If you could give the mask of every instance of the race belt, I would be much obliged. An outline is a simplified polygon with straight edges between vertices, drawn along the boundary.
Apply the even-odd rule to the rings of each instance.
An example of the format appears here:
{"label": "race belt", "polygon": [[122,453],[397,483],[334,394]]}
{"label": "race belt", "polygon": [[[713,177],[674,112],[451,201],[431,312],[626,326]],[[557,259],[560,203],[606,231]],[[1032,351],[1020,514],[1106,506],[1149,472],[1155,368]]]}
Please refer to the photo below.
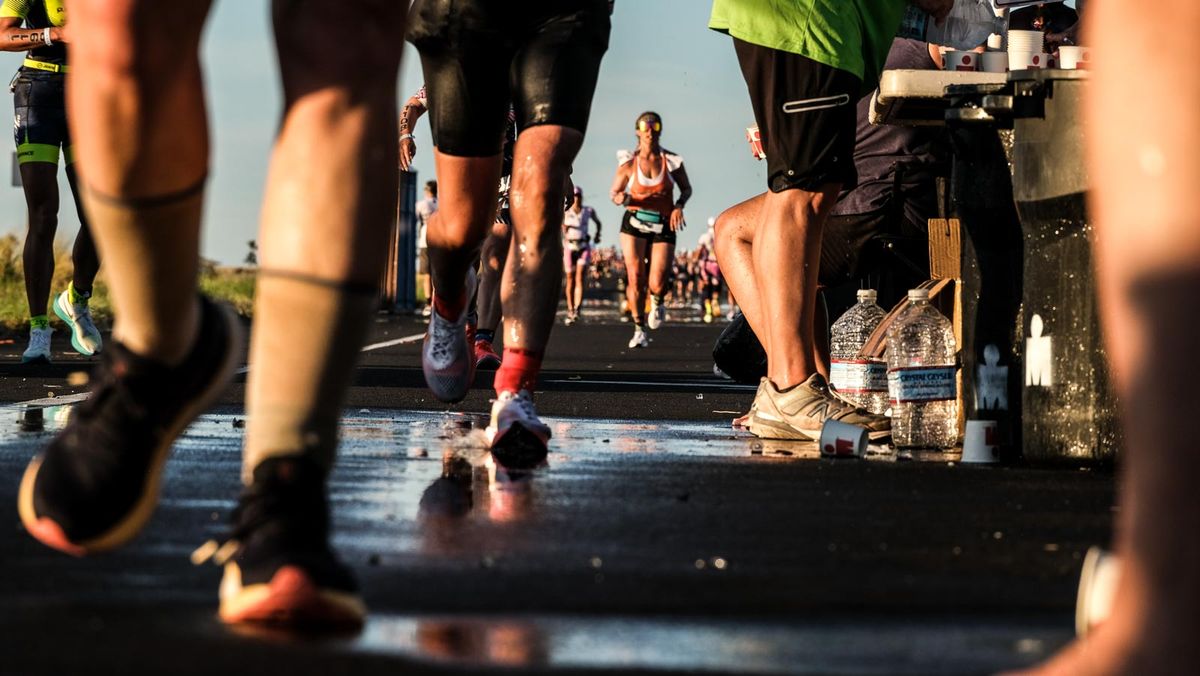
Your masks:
{"label": "race belt", "polygon": [[68,65],[51,63],[31,58],[25,58],[23,62],[24,67],[50,72],[59,73],[68,73],[70,69]]}

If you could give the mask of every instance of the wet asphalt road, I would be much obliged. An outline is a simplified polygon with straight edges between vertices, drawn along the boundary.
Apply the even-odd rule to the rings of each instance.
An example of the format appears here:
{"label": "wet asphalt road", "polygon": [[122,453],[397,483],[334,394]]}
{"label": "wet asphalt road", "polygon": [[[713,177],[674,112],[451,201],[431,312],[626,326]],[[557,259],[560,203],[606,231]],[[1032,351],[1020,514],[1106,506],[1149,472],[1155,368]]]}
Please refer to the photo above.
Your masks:
{"label": "wet asphalt road", "polygon": [[[0,674],[399,673],[686,673],[929,674],[985,673],[1034,661],[1070,638],[1077,573],[1086,547],[1109,540],[1115,491],[1110,473],[1081,469],[959,467],[953,454],[900,462],[884,454],[861,461],[820,461],[810,444],[759,443],[727,427],[731,412],[747,406],[752,393],[713,377],[706,355],[720,326],[667,325],[648,350],[629,353],[629,325],[600,320],[557,330],[537,401],[556,434],[547,468],[516,476],[490,465],[480,440],[489,392],[481,390],[449,413],[422,388],[415,341],[368,351],[348,408],[340,461],[332,482],[337,548],[358,574],[373,616],[360,636],[321,638],[231,632],[213,620],[219,568],[191,566],[187,554],[206,539],[221,535],[236,492],[242,415],[240,386],[231,387],[223,406],[201,419],[175,447],[158,513],[143,536],[123,552],[81,561],[46,550],[23,533],[14,510],[17,479],[26,462],[62,422],[67,406],[49,406],[38,416],[16,402],[75,392],[63,379],[87,364],[64,357],[51,367],[19,367],[11,345],[0,350],[0,442],[0,543]],[[418,321],[381,318],[370,342],[380,344],[420,334]]]}

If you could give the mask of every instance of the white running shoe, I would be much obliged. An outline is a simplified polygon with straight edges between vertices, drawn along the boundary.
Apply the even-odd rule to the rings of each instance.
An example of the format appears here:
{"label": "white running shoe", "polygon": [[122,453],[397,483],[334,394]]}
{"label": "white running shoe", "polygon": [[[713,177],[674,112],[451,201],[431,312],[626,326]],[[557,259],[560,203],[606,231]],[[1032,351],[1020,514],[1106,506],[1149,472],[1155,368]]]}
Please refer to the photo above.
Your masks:
{"label": "white running shoe", "polygon": [[633,336],[629,342],[628,347],[632,349],[635,348],[641,348],[648,347],[649,343],[648,337],[641,327],[636,327]]}
{"label": "white running shoe", "polygon": [[575,323],[576,319],[574,313],[568,312],[564,320],[564,326],[570,326]]}
{"label": "white running shoe", "polygon": [[656,298],[652,296],[650,309],[647,318],[647,325],[650,330],[655,330],[659,328],[665,319],[665,307]]}
{"label": "white running shoe", "polygon": [[[469,313],[464,309],[462,315],[454,321],[444,318],[436,311],[432,312],[422,351],[422,366],[427,385],[436,398],[445,403],[456,403],[465,398],[474,379],[475,363],[473,348],[468,339],[466,325]],[[469,270],[465,292],[468,298],[474,293],[476,282],[475,270]]]}
{"label": "white running shoe", "polygon": [[51,351],[50,342],[53,329],[48,328],[31,328],[29,344],[22,356],[22,363],[43,363],[47,364],[51,362]]}
{"label": "white running shoe", "polygon": [[64,290],[56,299],[53,305],[54,312],[71,330],[71,344],[76,351],[86,356],[92,356],[100,352],[102,347],[102,338],[92,319],[87,302],[73,305],[70,301],[69,291]]}
{"label": "white running shoe", "polygon": [[490,423],[486,432],[493,457],[502,465],[509,468],[526,468],[536,466],[547,457],[551,429],[538,418],[530,393],[526,389],[515,393],[508,391],[500,393],[492,406]]}

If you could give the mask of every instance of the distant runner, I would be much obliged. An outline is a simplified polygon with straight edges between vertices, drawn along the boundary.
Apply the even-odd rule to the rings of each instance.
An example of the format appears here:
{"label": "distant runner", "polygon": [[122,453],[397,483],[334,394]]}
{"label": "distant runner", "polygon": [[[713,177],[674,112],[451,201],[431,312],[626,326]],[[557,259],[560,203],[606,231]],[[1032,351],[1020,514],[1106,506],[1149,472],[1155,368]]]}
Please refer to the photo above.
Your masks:
{"label": "distant runner", "polygon": [[[567,308],[566,325],[570,325],[578,320],[584,292],[586,273],[591,257],[591,244],[600,244],[602,224],[593,208],[583,205],[583,193],[581,187],[575,186],[573,193],[573,203],[565,210],[563,224],[563,235],[565,286]],[[594,238],[589,236],[589,222],[595,221],[596,231]]]}
{"label": "distant runner", "polygon": [[[663,322],[665,313],[664,300],[668,282],[667,276],[673,260],[677,231],[685,227],[683,207],[692,195],[692,188],[681,157],[661,147],[659,143],[663,127],[661,118],[656,112],[644,112],[635,122],[638,144],[635,152],[622,151],[617,154],[619,164],[610,192],[612,201],[627,208],[621,227],[621,239],[628,275],[626,293],[635,329],[629,348],[646,347],[649,343],[643,327],[655,329]],[[646,288],[652,293],[649,317],[643,317]],[[681,192],[677,201],[672,197],[677,184]]]}

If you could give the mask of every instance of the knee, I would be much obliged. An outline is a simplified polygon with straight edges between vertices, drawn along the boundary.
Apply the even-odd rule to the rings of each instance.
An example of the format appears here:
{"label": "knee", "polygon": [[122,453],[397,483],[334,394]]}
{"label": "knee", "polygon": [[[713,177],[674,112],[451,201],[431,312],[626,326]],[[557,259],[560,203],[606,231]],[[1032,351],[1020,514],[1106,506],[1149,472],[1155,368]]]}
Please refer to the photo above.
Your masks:
{"label": "knee", "polygon": [[57,222],[57,205],[40,205],[29,208],[28,220],[28,239],[48,239],[53,240],[56,232]]}

